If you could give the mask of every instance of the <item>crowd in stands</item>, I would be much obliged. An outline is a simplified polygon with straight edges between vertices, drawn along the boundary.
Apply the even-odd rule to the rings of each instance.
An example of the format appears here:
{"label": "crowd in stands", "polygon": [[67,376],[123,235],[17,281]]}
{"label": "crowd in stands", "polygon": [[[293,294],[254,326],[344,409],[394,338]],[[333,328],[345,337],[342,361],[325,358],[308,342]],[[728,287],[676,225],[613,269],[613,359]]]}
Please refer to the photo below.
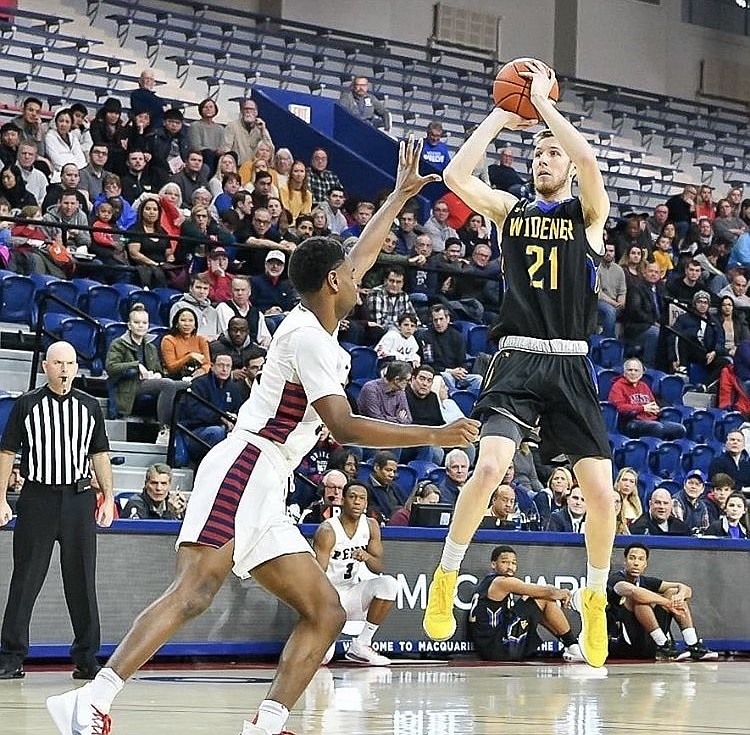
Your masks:
{"label": "crowd in stands", "polygon": [[[126,119],[121,101],[113,97],[91,114],[81,103],[60,110],[45,124],[40,99],[27,97],[18,116],[0,127],[0,216],[15,216],[24,222],[0,221],[0,267],[25,275],[42,273],[66,280],[81,273],[106,283],[128,282],[150,289],[170,287],[181,293],[170,306],[167,335],[152,335],[146,306],[133,306],[124,333],[109,344],[105,362],[118,415],[127,416],[145,405],[160,425],[159,442],[168,442],[175,394],[190,384],[192,393],[179,412],[191,461],[196,462],[231,429],[239,407],[253,388],[278,321],[300,300],[285,275],[289,257],[301,240],[314,235],[338,238],[347,250],[354,244],[379,204],[345,189],[322,147],[303,160],[298,152],[274,144],[282,135],[266,126],[253,99],[240,99],[238,116],[225,126],[215,121],[219,111],[215,100],[204,99],[192,124],[156,95],[154,71],[143,71]],[[598,278],[598,324],[592,324],[593,339],[619,341],[629,359],[611,367],[618,373],[605,396],[617,411],[616,433],[631,439],[683,440],[687,430],[681,420],[661,415],[666,399],[655,394],[654,374],[674,373],[701,391],[718,390],[719,407],[750,412],[750,344],[748,278],[750,266],[750,201],[737,186],[718,199],[710,185],[689,186],[648,212],[632,212],[610,222]],[[396,423],[441,424],[471,410],[493,347],[486,339],[471,353],[467,337],[472,326],[490,330],[502,305],[501,248],[495,226],[448,195],[434,200],[426,217],[416,200],[402,210],[383,244],[377,263],[364,277],[356,307],[342,322],[338,338],[347,349],[370,348],[377,362],[366,376],[354,376],[349,395],[355,411]],[[370,493],[370,514],[382,523],[408,524],[413,504],[453,504],[472,469],[475,448],[430,447],[384,452],[339,448],[332,437],[324,435],[298,473],[308,484],[293,512],[304,519],[323,517],[340,503],[340,495],[325,492],[364,470]],[[620,532],[682,533],[715,531],[719,535],[747,535],[746,517],[731,518],[716,478],[729,478],[737,498],[750,484],[747,455],[732,450],[728,438],[723,464],[707,478],[691,470],[684,478],[684,488],[666,500],[662,488],[641,498],[634,469],[621,469],[617,479]],[[540,464],[537,449],[524,442],[510,472],[489,505],[484,526],[581,532],[586,506],[568,468]],[[359,75],[341,95],[339,104],[364,122],[390,128],[390,114]],[[499,163],[484,161],[475,173],[489,184],[519,196],[534,197],[531,185],[514,166],[511,146],[500,150]],[[421,158],[433,169],[442,170],[451,158],[440,120],[427,124]],[[396,478],[410,462],[417,466],[415,481],[399,487]]]}

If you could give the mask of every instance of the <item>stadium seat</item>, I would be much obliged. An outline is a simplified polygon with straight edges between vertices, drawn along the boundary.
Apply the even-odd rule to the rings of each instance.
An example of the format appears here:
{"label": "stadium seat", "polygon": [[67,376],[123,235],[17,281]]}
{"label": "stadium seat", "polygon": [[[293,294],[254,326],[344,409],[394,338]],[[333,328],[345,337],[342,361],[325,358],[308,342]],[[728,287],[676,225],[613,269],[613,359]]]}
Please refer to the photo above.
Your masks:
{"label": "stadium seat", "polygon": [[450,398],[454,400],[465,416],[470,416],[476,401],[476,395],[472,391],[466,390],[457,390],[450,394]]}
{"label": "stadium seat", "polygon": [[490,353],[492,350],[488,341],[488,335],[489,327],[486,325],[474,325],[468,329],[466,344],[466,352],[468,355],[475,356],[481,352]]}
{"label": "stadium seat", "polygon": [[649,499],[655,487],[661,483],[661,478],[655,475],[645,472],[638,472],[638,494],[643,510],[647,509]]}
{"label": "stadium seat", "polygon": [[[166,326],[162,318],[161,311],[161,301],[158,295],[153,291],[141,289],[136,289],[129,294],[127,298],[125,307],[128,313],[132,309],[133,305],[137,303],[143,304],[147,311],[149,316],[149,324],[151,327],[158,326]],[[127,320],[127,313],[123,316]]]}
{"label": "stadium seat", "polygon": [[624,357],[624,345],[619,341],[612,338],[604,338],[596,346],[591,348],[591,358],[594,363],[604,368],[614,369],[620,372],[622,369]]}
{"label": "stadium seat", "polygon": [[372,464],[369,462],[360,462],[358,465],[357,475],[357,479],[364,482],[367,482],[372,472],[373,468]]}
{"label": "stadium seat", "polygon": [[361,379],[370,380],[378,377],[376,368],[378,359],[377,354],[374,349],[367,347],[355,347],[350,351],[351,359],[351,380]]}
{"label": "stadium seat", "polygon": [[717,419],[714,426],[715,434],[716,439],[721,442],[725,442],[728,433],[739,429],[742,424],[745,423],[745,417],[739,412],[735,411],[731,411],[726,413]]}
{"label": "stadium seat", "polygon": [[284,319],[287,314],[284,313],[265,316],[266,325],[267,325],[270,332],[273,335],[278,327]]}
{"label": "stadium seat", "polygon": [[170,320],[169,315],[172,305],[184,297],[184,293],[175,289],[164,287],[158,287],[151,290],[158,297],[160,304],[160,311],[161,323],[170,327]]}
{"label": "stadium seat", "polygon": [[683,476],[679,474],[678,478],[672,479],[664,479],[659,481],[658,486],[667,489],[673,497],[683,489]]}
{"label": "stadium seat", "polygon": [[709,476],[710,466],[715,456],[715,450],[707,444],[696,444],[689,453],[683,455],[683,468],[686,473],[694,469],[701,470],[708,479]]}
{"label": "stadium seat", "polygon": [[659,420],[666,421],[670,421],[678,423],[683,423],[686,418],[692,415],[695,409],[688,406],[665,406],[660,409],[659,416]]}
{"label": "stadium seat", "polygon": [[688,368],[688,382],[693,385],[704,385],[708,383],[709,374],[707,368],[703,365],[696,363],[689,363]]}
{"label": "stadium seat", "polygon": [[418,479],[416,470],[408,464],[399,464],[397,468],[397,472],[394,484],[399,491],[401,504],[405,503],[414,488]]}
{"label": "stadium seat", "polygon": [[433,484],[438,485],[443,482],[446,476],[446,469],[443,467],[439,467],[429,472],[428,478]]}
{"label": "stadium seat", "polygon": [[618,424],[618,415],[615,406],[607,401],[600,401],[600,406],[607,431],[611,433],[617,432]]}
{"label": "stadium seat", "polygon": [[412,460],[407,464],[415,470],[417,477],[417,481],[428,478],[430,472],[438,468],[439,466],[432,462],[424,460]]}
{"label": "stadium seat", "polygon": [[687,430],[687,437],[698,443],[706,443],[715,438],[715,416],[709,411],[702,409],[696,409],[691,416],[685,418],[684,423]]}
{"label": "stadium seat", "polygon": [[103,354],[105,360],[111,344],[116,338],[123,335],[127,330],[127,325],[125,322],[117,321],[112,321],[105,319],[99,319],[102,328]]}
{"label": "stadium seat", "polygon": [[649,450],[649,446],[646,442],[639,439],[629,439],[620,447],[614,451],[613,458],[614,462],[618,469],[625,467],[631,467],[639,471],[647,466]]}
{"label": "stadium seat", "polygon": [[129,309],[129,298],[132,293],[140,290],[139,287],[129,283],[114,283],[110,285],[113,289],[117,290],[121,297],[120,306],[120,316],[122,320],[127,322]]}
{"label": "stadium seat", "polygon": [[8,395],[2,395],[0,398],[0,439],[2,439],[9,415],[16,401],[15,397]]}
{"label": "stadium seat", "polygon": [[[47,288],[47,292],[56,297],[67,304],[77,307],[80,293],[76,286],[71,281],[57,280],[48,283]],[[47,300],[45,308],[46,312],[71,313],[63,305],[53,301]]]}
{"label": "stadium seat", "polygon": [[465,341],[468,342],[468,336],[470,331],[472,327],[477,326],[474,322],[463,320],[451,320],[450,325],[452,327],[459,331],[463,336]]}
{"label": "stadium seat", "polygon": [[671,406],[676,406],[683,405],[683,394],[685,386],[684,380],[680,377],[676,375],[666,375],[658,382],[658,394],[664,403]]}
{"label": "stadium seat", "polygon": [[644,372],[643,379],[650,386],[656,397],[660,397],[659,391],[660,387],[659,387],[661,379],[667,375],[664,372],[653,368],[650,368]]}
{"label": "stadium seat", "polygon": [[102,285],[100,282],[92,279],[82,278],[74,278],[70,281],[76,288],[78,292],[77,305],[83,310],[87,312],[89,296],[92,288]]}
{"label": "stadium seat", "polygon": [[88,295],[87,313],[92,317],[98,319],[105,319],[118,321],[122,318],[121,307],[122,297],[120,292],[115,288],[108,285],[100,284],[89,288]]}
{"label": "stadium seat", "polygon": [[125,491],[116,494],[115,501],[118,511],[122,512],[127,504],[131,497],[139,494],[133,491]]}
{"label": "stadium seat", "polygon": [[607,401],[612,382],[619,376],[619,373],[612,369],[608,368],[601,368],[597,370],[598,397],[600,401]]}
{"label": "stadium seat", "polygon": [[354,402],[355,406],[362,387],[365,381],[364,379],[356,379],[349,382],[345,389],[347,396]]}
{"label": "stadium seat", "polygon": [[60,339],[68,342],[75,348],[78,360],[81,365],[90,369],[92,376],[100,376],[103,372],[103,361],[100,354],[101,336],[102,331],[100,325],[95,325],[79,317],[69,317],[62,320],[60,324],[59,335]]}
{"label": "stadium seat", "polygon": [[14,274],[3,278],[0,282],[0,321],[9,322],[19,324],[25,324],[33,329],[36,319],[37,311],[34,297],[36,289],[34,282],[28,277]]}
{"label": "stadium seat", "polygon": [[169,328],[165,326],[150,326],[148,333],[149,334],[154,336],[154,339],[152,343],[157,349],[160,349],[161,342],[163,337],[170,332]]}
{"label": "stadium seat", "polygon": [[657,447],[651,450],[649,454],[649,465],[652,473],[662,478],[670,478],[681,472],[682,450],[680,446],[673,442],[664,441],[660,443]]}

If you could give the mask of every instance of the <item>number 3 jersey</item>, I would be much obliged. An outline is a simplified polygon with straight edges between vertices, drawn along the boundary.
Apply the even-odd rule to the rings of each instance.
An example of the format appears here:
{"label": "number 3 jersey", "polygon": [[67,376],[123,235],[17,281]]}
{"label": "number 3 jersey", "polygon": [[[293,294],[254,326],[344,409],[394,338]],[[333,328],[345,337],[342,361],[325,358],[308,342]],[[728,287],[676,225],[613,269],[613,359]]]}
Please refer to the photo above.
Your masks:
{"label": "number 3 jersey", "polygon": [[359,549],[366,550],[370,540],[370,532],[367,517],[363,514],[360,518],[354,534],[351,538],[346,534],[339,517],[330,518],[327,522],[333,530],[335,535],[335,543],[331,553],[327,570],[327,575],[332,584],[338,588],[353,585],[360,581],[360,570],[366,564],[353,558],[354,552]]}
{"label": "number 3 jersey", "polygon": [[581,201],[578,197],[555,203],[518,201],[507,216],[503,226],[501,243],[504,296],[498,324],[494,327],[490,337],[519,336],[543,339],[585,340],[593,332],[596,323],[597,291],[596,270],[602,255],[588,244]]}

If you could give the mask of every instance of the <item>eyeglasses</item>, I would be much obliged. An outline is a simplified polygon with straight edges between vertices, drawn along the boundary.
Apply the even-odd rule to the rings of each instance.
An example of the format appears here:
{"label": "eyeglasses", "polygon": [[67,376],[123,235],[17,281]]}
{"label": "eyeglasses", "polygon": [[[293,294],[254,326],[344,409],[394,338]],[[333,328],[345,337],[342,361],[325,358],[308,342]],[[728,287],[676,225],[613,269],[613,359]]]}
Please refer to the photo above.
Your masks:
{"label": "eyeglasses", "polygon": [[253,222],[257,223],[258,224],[268,224],[272,223],[270,219],[263,219],[253,218]]}

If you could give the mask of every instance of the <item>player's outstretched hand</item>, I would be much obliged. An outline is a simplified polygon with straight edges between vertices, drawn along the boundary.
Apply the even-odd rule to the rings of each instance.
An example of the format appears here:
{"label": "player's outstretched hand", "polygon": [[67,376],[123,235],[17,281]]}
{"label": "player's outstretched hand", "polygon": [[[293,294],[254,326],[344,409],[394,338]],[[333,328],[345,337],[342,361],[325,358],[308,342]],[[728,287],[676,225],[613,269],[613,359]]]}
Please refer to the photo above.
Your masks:
{"label": "player's outstretched hand", "polygon": [[0,505],[0,526],[6,525],[12,518],[13,514],[11,508],[7,502],[2,502]]}
{"label": "player's outstretched hand", "polygon": [[435,443],[439,446],[453,447],[460,446],[468,446],[478,439],[480,427],[480,422],[476,420],[467,418],[461,418],[438,429],[438,441]]}
{"label": "player's outstretched hand", "polygon": [[503,128],[514,130],[520,130],[535,126],[539,123],[539,119],[526,119],[512,112],[503,110],[504,115],[506,116],[506,120],[503,124]]}
{"label": "player's outstretched hand", "polygon": [[407,141],[400,141],[399,146],[399,161],[396,179],[395,190],[409,197],[415,196],[426,184],[440,181],[441,177],[437,174],[430,174],[425,176],[419,175],[419,166],[422,147],[422,141],[415,142],[414,136],[410,135]]}
{"label": "player's outstretched hand", "polygon": [[547,99],[556,82],[556,76],[554,70],[542,62],[534,59],[530,59],[525,61],[528,71],[524,72],[522,71],[518,72],[519,75],[532,80],[530,94],[532,99],[537,95],[542,98]]}

